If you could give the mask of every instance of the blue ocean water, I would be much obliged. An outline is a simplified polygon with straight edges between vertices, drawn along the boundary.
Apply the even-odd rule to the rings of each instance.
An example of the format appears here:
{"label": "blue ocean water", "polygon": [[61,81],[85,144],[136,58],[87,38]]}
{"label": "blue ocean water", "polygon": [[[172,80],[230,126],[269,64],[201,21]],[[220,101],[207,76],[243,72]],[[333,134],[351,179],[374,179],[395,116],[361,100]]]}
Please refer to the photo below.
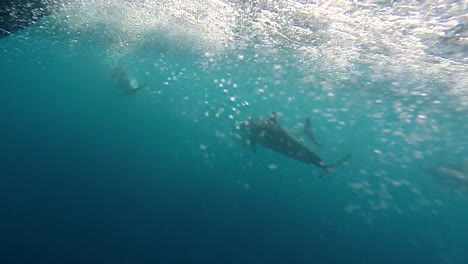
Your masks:
{"label": "blue ocean water", "polygon": [[[360,72],[345,82],[311,68],[304,71],[291,49],[279,48],[271,54],[269,46],[253,45],[223,53],[200,52],[174,45],[171,38],[148,43],[109,61],[109,44],[95,36],[100,33],[67,34],[48,24],[47,18],[43,22],[0,40],[0,161],[0,262],[6,263],[468,263],[466,182],[458,181],[455,186],[425,171],[430,166],[459,162],[468,155],[466,112],[457,96],[435,82],[421,84],[412,80],[410,71],[398,81],[409,93],[394,92],[395,79],[373,79],[372,67],[358,64],[353,70]],[[238,139],[236,125],[250,117],[266,116],[273,111],[279,112],[278,122],[299,135],[304,118],[311,115],[314,131],[322,146],[311,146],[329,163],[349,152],[354,154],[348,163],[325,175],[321,169],[295,161],[259,146],[255,154]],[[129,96],[119,96],[112,78],[112,66],[116,61],[145,88]],[[305,83],[304,76],[312,76],[314,81]]]}

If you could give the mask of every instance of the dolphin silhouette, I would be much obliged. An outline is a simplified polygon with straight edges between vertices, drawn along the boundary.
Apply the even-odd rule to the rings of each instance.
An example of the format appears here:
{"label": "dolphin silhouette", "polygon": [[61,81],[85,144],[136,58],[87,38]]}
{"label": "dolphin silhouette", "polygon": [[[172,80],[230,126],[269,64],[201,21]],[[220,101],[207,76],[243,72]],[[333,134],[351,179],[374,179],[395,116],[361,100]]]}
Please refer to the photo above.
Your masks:
{"label": "dolphin silhouette", "polygon": [[116,86],[118,94],[119,95],[123,96],[136,94],[137,92],[141,90],[147,86],[147,83],[142,84],[137,86],[137,82],[131,78],[130,77],[128,73],[124,68],[120,66],[115,66],[117,67],[112,68],[112,80]]}
{"label": "dolphin silhouette", "polygon": [[448,185],[456,188],[460,190],[467,191],[468,189],[468,159],[465,158],[461,164],[455,164],[457,165],[449,164],[440,164],[426,168],[423,168],[424,171],[437,177],[441,180]]}
{"label": "dolphin silhouette", "polygon": [[250,145],[255,153],[257,144],[276,152],[307,164],[312,164],[323,169],[326,171],[332,170],[346,162],[351,158],[351,152],[338,161],[332,164],[327,164],[312,150],[306,146],[303,142],[292,135],[276,122],[276,113],[272,112],[267,120],[256,118],[245,121],[240,125],[240,130],[244,137]]}

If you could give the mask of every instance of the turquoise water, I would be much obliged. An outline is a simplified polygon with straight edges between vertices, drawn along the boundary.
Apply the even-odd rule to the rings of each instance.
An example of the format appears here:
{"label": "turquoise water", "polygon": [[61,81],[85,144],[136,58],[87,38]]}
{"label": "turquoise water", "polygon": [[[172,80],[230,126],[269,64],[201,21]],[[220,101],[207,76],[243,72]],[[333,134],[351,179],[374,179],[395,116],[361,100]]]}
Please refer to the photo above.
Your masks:
{"label": "turquoise water", "polygon": [[[383,50],[362,49],[356,58],[350,48],[331,42],[349,43],[324,30],[316,45],[319,56],[303,52],[308,34],[279,37],[267,30],[254,34],[238,29],[233,36],[246,41],[234,41],[212,28],[209,39],[195,37],[204,31],[199,27],[175,26],[172,31],[156,23],[148,30],[146,13],[137,13],[146,27],[143,35],[141,23],[116,22],[122,10],[110,5],[102,13],[115,14],[116,19],[91,20],[70,6],[36,25],[0,40],[0,120],[2,127],[0,134],[1,263],[376,263],[464,263],[468,262],[466,181],[446,182],[451,175],[433,175],[424,168],[461,163],[468,155],[466,142],[468,138],[464,53],[455,58],[438,54],[440,61],[409,60],[393,50],[378,60],[370,52],[381,55]],[[309,144],[326,162],[333,162],[350,151],[354,155],[348,163],[325,175],[320,168],[298,162],[258,146],[256,154],[243,147],[236,126],[250,117],[266,116],[273,111],[279,112],[278,122],[299,137],[305,117],[311,116],[313,129],[321,147]],[[129,79],[147,85],[135,94],[120,96],[113,75],[117,65]],[[82,18],[61,24],[63,14]]]}

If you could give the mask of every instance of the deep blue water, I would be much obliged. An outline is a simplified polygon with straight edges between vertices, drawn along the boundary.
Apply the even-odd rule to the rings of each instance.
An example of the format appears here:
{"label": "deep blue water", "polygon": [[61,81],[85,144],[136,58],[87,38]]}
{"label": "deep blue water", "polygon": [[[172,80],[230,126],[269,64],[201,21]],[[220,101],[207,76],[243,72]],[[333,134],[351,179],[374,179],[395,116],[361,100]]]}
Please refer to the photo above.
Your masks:
{"label": "deep blue water", "polygon": [[[466,199],[420,169],[434,161],[445,162],[463,157],[467,127],[462,113],[442,105],[432,116],[446,130],[451,129],[450,139],[441,132],[432,136],[432,140],[412,145],[393,135],[382,143],[380,129],[397,127],[424,136],[428,133],[414,124],[401,125],[395,113],[387,112],[394,98],[377,92],[366,96],[384,101],[380,106],[351,103],[360,86],[359,80],[346,89],[337,90],[333,99],[312,100],[297,89],[299,74],[292,65],[285,64],[285,71],[280,77],[271,75],[268,69],[287,58],[288,53],[260,62],[246,60],[234,63],[228,54],[214,69],[204,70],[199,55],[161,46],[137,52],[127,57],[132,72],[141,80],[148,79],[148,89],[131,96],[116,96],[105,56],[106,48],[85,37],[71,48],[67,36],[41,35],[40,29],[32,32],[26,30],[0,40],[0,263],[428,263],[468,263]],[[354,152],[350,163],[323,177],[320,169],[299,163],[263,149],[251,154],[232,134],[236,123],[250,116],[265,116],[271,111],[281,111],[281,123],[291,128],[313,112],[314,108],[322,111],[313,117],[317,136],[325,145],[318,150],[329,162],[348,152]],[[235,105],[214,81],[229,77],[237,84],[236,99],[251,102],[231,120],[228,116]],[[263,98],[255,91],[257,76],[262,76],[274,95]],[[371,184],[374,194],[364,195],[353,191],[349,184],[365,181]],[[346,123],[340,127],[323,113],[332,108],[333,117]],[[184,72],[178,80],[164,84],[172,72]],[[350,204],[359,205],[361,209],[351,213],[344,209]],[[409,185],[390,184],[389,179],[409,181]],[[317,87],[309,87],[310,91],[319,95],[325,93]],[[425,159],[414,158],[414,151],[425,153]],[[385,114],[375,119],[368,117],[373,111]],[[375,151],[395,154],[381,159]],[[166,65],[163,70],[153,65],[155,61]],[[379,209],[373,209],[372,204],[386,203]],[[278,86],[271,85],[276,78],[282,81]],[[215,115],[221,108],[225,109],[218,119]],[[269,164],[276,164],[277,170],[269,170]],[[291,104],[287,97],[297,97]]]}

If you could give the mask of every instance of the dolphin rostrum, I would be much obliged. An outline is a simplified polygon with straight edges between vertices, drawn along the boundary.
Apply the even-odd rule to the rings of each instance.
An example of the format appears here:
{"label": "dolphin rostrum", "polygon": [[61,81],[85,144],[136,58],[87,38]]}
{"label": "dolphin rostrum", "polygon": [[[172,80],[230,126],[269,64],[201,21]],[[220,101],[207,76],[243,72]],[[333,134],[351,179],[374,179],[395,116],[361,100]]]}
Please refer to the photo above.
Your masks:
{"label": "dolphin rostrum", "polygon": [[339,166],[348,161],[351,157],[351,153],[348,153],[345,157],[333,164],[327,164],[312,150],[301,141],[289,133],[281,126],[277,124],[275,112],[272,112],[267,120],[256,118],[245,121],[240,125],[240,129],[246,139],[255,153],[257,144],[276,152],[305,163],[309,164],[313,164],[318,167],[325,169],[326,171],[331,170]]}

